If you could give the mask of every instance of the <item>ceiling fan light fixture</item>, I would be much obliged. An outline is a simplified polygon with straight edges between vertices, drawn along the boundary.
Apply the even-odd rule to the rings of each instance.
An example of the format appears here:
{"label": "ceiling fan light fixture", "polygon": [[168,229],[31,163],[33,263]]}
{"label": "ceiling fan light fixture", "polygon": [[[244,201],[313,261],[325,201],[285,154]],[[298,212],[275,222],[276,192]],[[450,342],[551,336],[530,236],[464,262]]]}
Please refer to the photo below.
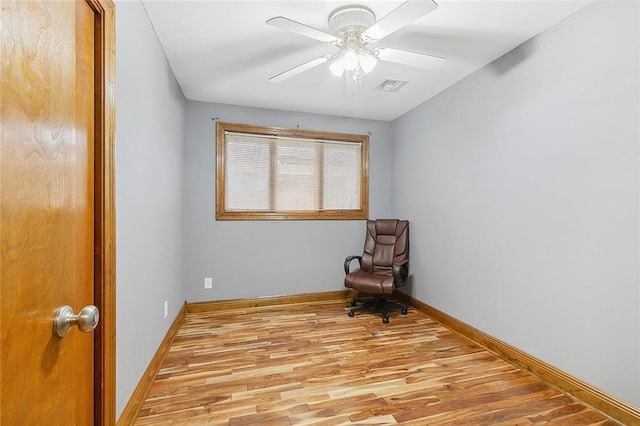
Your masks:
{"label": "ceiling fan light fixture", "polygon": [[357,52],[351,48],[346,48],[332,61],[329,67],[332,74],[340,79],[344,74],[346,70],[348,72],[356,78],[360,78],[364,74],[371,72],[377,63],[377,59],[373,53],[361,47]]}
{"label": "ceiling fan light fixture", "polygon": [[358,62],[361,68],[364,73],[368,73],[372,71],[376,64],[377,60],[375,56],[365,49],[361,49],[357,56],[358,56]]}
{"label": "ceiling fan light fixture", "polygon": [[343,56],[344,58],[344,69],[348,71],[353,71],[358,65],[358,55],[355,50],[351,48],[347,48],[344,52]]}
{"label": "ceiling fan light fixture", "polygon": [[343,75],[345,70],[344,65],[344,56],[345,55],[341,54],[337,56],[337,58],[330,64],[329,68],[332,74],[340,79]]}
{"label": "ceiling fan light fixture", "polygon": [[336,77],[341,77],[346,73],[354,79],[358,79],[364,74],[369,72],[375,67],[377,60],[373,53],[366,48],[367,41],[362,36],[362,32],[377,22],[374,13],[368,8],[364,6],[354,5],[349,5],[337,9],[332,12],[329,17],[328,26],[330,31],[337,39],[334,44],[342,50],[330,65],[330,70]]}

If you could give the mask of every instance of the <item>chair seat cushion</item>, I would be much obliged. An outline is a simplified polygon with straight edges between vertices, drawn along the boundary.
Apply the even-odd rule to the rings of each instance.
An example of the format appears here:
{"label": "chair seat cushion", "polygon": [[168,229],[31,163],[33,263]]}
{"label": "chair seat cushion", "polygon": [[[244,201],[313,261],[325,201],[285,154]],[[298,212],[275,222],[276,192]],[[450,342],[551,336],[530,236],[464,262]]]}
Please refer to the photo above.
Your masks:
{"label": "chair seat cushion", "polygon": [[350,273],[346,275],[344,283],[346,287],[368,294],[380,294],[389,295],[393,293],[394,285],[394,280],[393,276],[385,275],[370,274],[363,271],[359,270]]}

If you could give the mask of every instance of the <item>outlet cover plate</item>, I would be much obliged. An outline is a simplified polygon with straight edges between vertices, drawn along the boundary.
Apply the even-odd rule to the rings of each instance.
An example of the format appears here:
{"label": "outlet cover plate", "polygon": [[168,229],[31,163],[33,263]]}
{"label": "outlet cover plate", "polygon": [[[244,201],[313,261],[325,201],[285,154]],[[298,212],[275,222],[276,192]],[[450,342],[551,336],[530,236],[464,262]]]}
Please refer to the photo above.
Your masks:
{"label": "outlet cover plate", "polygon": [[204,278],[204,289],[212,289],[213,283],[213,279],[209,277],[210,278]]}

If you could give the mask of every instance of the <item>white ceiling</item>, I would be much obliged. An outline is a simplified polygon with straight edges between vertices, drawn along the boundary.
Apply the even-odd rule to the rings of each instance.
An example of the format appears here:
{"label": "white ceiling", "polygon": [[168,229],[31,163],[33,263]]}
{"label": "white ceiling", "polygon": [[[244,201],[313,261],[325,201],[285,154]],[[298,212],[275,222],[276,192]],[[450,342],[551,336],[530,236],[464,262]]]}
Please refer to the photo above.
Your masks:
{"label": "white ceiling", "polygon": [[[337,1],[198,0],[142,0],[185,97],[191,100],[381,120],[393,120],[583,7],[590,0],[437,0],[439,8],[383,39],[379,45],[444,57],[447,61],[433,70],[424,70],[402,65],[379,61],[374,70],[363,78],[361,94],[347,95],[344,79],[339,79],[330,73],[326,63],[279,83],[268,82],[270,77],[316,57],[336,52],[333,46],[267,25],[264,21],[275,16],[283,16],[326,31],[328,14],[336,8],[348,4],[363,4],[371,8],[379,19],[404,2],[402,1],[351,0]],[[384,92],[374,89],[385,79],[409,81],[399,92]]]}

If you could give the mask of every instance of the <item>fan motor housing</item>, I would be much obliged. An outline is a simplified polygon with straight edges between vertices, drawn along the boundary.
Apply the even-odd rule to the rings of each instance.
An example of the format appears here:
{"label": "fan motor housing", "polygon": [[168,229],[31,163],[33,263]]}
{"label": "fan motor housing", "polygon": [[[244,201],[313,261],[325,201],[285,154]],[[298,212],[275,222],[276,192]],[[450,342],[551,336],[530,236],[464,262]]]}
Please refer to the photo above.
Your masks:
{"label": "fan motor housing", "polygon": [[361,32],[365,30],[375,23],[376,21],[375,15],[372,10],[364,6],[358,5],[348,5],[336,9],[329,14],[328,27],[330,33],[338,37],[343,33],[354,30]]}

